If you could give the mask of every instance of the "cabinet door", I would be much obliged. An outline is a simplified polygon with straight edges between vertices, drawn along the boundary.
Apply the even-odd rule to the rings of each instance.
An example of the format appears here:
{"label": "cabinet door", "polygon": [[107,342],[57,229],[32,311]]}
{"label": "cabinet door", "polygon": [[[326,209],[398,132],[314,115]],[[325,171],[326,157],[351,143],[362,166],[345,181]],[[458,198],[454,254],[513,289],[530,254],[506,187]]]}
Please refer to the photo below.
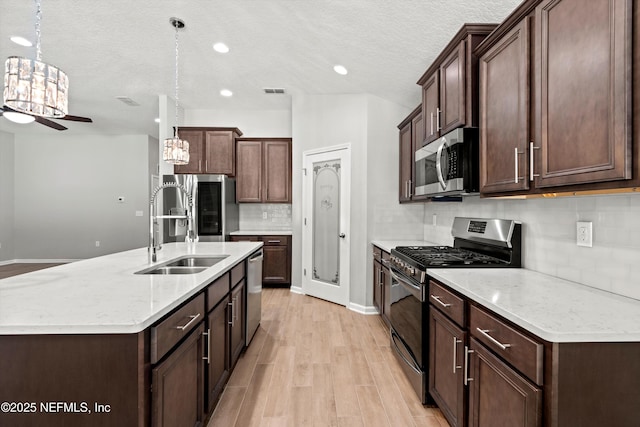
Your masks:
{"label": "cabinet door", "polygon": [[495,356],[475,339],[471,338],[470,349],[472,353],[469,356],[470,370],[469,407],[470,427],[538,427],[542,425],[542,390],[531,383]]}
{"label": "cabinet door", "polygon": [[423,128],[424,142],[430,142],[438,138],[440,134],[440,119],[439,98],[440,94],[439,89],[439,73],[435,72],[425,83],[422,88],[423,110]]}
{"label": "cabinet door", "polygon": [[178,165],[174,166],[174,171],[176,174],[197,173],[202,173],[203,169],[204,143],[204,135],[202,131],[186,130],[180,130],[180,128],[178,133],[180,138],[187,141],[189,144],[189,153],[190,159],[188,164],[184,165]]}
{"label": "cabinet door", "polygon": [[237,165],[236,196],[237,202],[249,202],[258,203],[262,202],[262,196],[261,192],[262,186],[262,141],[237,141]]}
{"label": "cabinet door", "polygon": [[246,304],[245,295],[245,291],[246,287],[244,279],[243,279],[240,285],[236,286],[231,295],[231,302],[228,308],[230,331],[230,367],[234,367],[245,345],[246,340],[245,319],[245,308]]}
{"label": "cabinet door", "polygon": [[264,178],[264,201],[267,203],[291,203],[291,143],[288,141],[264,141],[263,146]]}
{"label": "cabinet door", "polygon": [[264,259],[263,260],[263,283],[268,284],[283,284],[290,283],[290,266],[291,262],[289,256],[289,250],[288,245],[282,245],[266,246],[263,246]]}
{"label": "cabinet door", "polygon": [[235,176],[235,166],[236,162],[235,155],[235,140],[233,132],[229,131],[206,131],[205,134],[205,163],[204,172],[212,174],[222,174],[230,176]]}
{"label": "cabinet door", "polygon": [[400,158],[399,173],[399,202],[406,202],[411,200],[410,191],[414,161],[412,141],[412,126],[410,122],[400,129],[399,138],[399,154]]}
{"label": "cabinet door", "polygon": [[445,134],[449,131],[466,124],[466,88],[465,84],[466,80],[466,71],[465,50],[466,42],[462,41],[457,49],[453,51],[440,67],[440,103],[441,115],[440,119],[441,131],[441,135]]}
{"label": "cabinet door", "polygon": [[529,22],[525,19],[494,46],[480,58],[480,189],[482,193],[492,193],[510,191],[525,190],[529,188],[529,178],[528,149],[530,122],[529,93],[530,85]]}
{"label": "cabinet door", "polygon": [[429,326],[430,330],[429,367],[429,391],[448,421],[452,427],[465,426],[466,412],[466,400],[463,374],[464,354],[464,347],[468,334],[434,308],[430,306],[430,319]]}
{"label": "cabinet door", "polygon": [[203,403],[204,386],[203,357],[203,337],[204,327],[202,322],[181,345],[177,347],[166,359],[152,370],[152,426],[157,427],[172,427],[197,426],[201,424],[204,418]]}
{"label": "cabinet door", "polygon": [[385,320],[386,324],[390,326],[389,313],[390,315],[391,295],[391,277],[389,271],[389,269],[383,266],[382,269],[383,291],[382,293],[383,305],[383,320]]}
{"label": "cabinet door", "polygon": [[227,297],[213,310],[208,314],[208,339],[206,343],[208,347],[205,351],[208,356],[207,366],[208,372],[208,408],[208,412],[211,412],[216,404],[230,375],[229,360],[230,355],[229,342],[227,319]]}
{"label": "cabinet door", "polygon": [[542,187],[616,180],[631,178],[631,53],[632,0],[546,0],[536,8],[536,98],[540,100],[536,113],[536,142],[540,148],[540,164],[535,170],[540,174],[535,186]]}
{"label": "cabinet door", "polygon": [[374,260],[373,265],[373,305],[378,311],[381,316],[383,313],[383,293],[382,270],[382,266],[380,262]]}
{"label": "cabinet door", "polygon": [[419,196],[415,195],[416,176],[415,175],[415,152],[421,148],[424,141],[424,130],[423,115],[419,114],[412,119],[412,138],[411,159],[412,163],[411,172],[411,179],[409,187],[409,193],[412,201],[426,200],[428,196]]}

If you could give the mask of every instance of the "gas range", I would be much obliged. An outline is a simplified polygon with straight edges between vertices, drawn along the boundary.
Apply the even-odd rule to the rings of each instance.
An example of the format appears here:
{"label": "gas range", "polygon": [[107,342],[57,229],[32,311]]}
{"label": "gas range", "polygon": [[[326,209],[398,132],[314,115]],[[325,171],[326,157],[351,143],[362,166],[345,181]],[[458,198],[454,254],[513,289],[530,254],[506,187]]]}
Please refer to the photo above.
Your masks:
{"label": "gas range", "polygon": [[456,217],[452,229],[452,234],[454,238],[454,246],[400,246],[391,250],[390,264],[399,273],[421,284],[427,284],[427,269],[441,267],[446,268],[521,267],[521,225],[515,221],[498,219],[483,219]]}

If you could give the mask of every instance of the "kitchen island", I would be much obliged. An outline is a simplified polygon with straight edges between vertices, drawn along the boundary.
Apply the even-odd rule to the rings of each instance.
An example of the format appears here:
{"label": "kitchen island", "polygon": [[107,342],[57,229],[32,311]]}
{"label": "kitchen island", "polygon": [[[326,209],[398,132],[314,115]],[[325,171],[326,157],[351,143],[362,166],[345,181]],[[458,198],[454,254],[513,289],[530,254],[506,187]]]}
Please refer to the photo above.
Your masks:
{"label": "kitchen island", "polygon": [[[262,246],[262,242],[170,243],[163,246],[155,263],[149,263],[147,247],[81,261],[6,279],[0,281],[0,425],[23,426],[43,425],[52,426],[164,426],[203,422],[212,410],[244,343],[245,262],[248,257]],[[138,274],[151,268],[185,256],[194,257],[226,256],[221,261],[194,274]]]}

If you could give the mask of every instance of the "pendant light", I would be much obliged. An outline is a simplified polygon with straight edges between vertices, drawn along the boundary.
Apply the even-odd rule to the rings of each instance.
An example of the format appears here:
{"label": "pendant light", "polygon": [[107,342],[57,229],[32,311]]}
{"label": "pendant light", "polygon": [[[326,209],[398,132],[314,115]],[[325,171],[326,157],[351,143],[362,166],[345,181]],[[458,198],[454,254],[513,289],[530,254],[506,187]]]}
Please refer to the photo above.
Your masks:
{"label": "pendant light", "polygon": [[178,46],[178,33],[179,29],[183,29],[185,25],[183,21],[177,18],[171,18],[170,21],[171,25],[175,28],[175,119],[174,134],[173,138],[168,138],[164,140],[163,149],[163,160],[171,164],[178,165],[184,165],[189,163],[189,143],[185,140],[180,139],[178,136],[178,66],[179,51]]}
{"label": "pendant light", "polygon": [[4,87],[3,94],[4,105],[19,113],[50,118],[60,118],[66,116],[68,112],[68,79],[66,74],[56,67],[41,61],[41,5],[40,0],[36,0],[36,18],[35,22],[36,40],[36,60],[14,56],[8,58],[5,63]]}

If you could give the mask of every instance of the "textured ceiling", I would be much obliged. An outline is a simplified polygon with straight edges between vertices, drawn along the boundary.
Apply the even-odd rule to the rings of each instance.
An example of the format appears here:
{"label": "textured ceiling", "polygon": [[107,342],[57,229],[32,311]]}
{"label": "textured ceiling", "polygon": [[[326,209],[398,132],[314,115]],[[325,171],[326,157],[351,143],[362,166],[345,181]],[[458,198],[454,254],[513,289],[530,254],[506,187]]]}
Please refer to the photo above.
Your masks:
{"label": "textured ceiling", "polygon": [[[164,0],[42,0],[42,59],[64,70],[70,78],[69,114],[93,117],[94,124],[63,122],[74,134],[149,134],[157,137],[158,95],[174,93],[174,31],[169,22],[170,17],[180,17],[187,26],[180,34],[180,105],[186,109],[290,109],[291,95],[301,92],[319,94],[370,93],[413,109],[420,101],[420,91],[416,81],[465,22],[500,22],[519,4],[519,0]],[[0,0],[0,62],[13,55],[33,57],[36,49],[21,47],[9,41],[9,36],[18,35],[34,40],[35,2],[30,0]],[[34,132],[57,133],[38,124],[15,125],[0,117],[0,130],[18,133]],[[232,50],[224,55],[213,52],[212,44],[224,41]],[[268,87],[286,88],[287,95],[265,95],[262,89]],[[141,106],[130,107],[117,100],[115,96],[128,96]],[[350,72],[341,77],[331,69],[336,64],[343,64]],[[218,94],[223,87],[232,90],[235,96],[226,99]]]}

